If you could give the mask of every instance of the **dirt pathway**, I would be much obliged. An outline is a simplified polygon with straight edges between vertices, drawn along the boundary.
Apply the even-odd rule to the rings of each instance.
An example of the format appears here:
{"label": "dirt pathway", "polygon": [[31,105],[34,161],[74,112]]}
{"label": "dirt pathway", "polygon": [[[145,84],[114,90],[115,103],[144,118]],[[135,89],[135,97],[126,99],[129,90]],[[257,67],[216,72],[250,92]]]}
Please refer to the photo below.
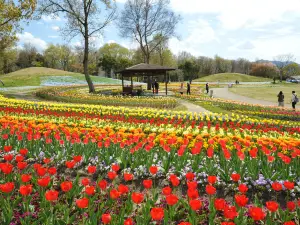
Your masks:
{"label": "dirt pathway", "polygon": [[229,91],[228,88],[214,88],[213,91],[213,96],[219,98],[243,102],[251,104],[258,104],[268,106],[277,106],[277,104],[276,103],[263,100],[259,100],[236,94]]}
{"label": "dirt pathway", "polygon": [[207,113],[211,112],[207,110],[200,106],[194,104],[185,100],[179,99],[178,98],[178,102],[182,105],[186,107],[189,112],[204,113],[206,112]]}

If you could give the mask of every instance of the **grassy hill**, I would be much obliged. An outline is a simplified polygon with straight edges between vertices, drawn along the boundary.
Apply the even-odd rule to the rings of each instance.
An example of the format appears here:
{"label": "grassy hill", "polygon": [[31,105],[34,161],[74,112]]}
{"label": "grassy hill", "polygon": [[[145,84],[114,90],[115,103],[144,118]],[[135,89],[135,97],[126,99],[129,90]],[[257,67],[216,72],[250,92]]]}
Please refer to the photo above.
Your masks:
{"label": "grassy hill", "polygon": [[271,81],[271,79],[253,76],[248,75],[244,74],[234,73],[218,73],[220,74],[216,74],[203,77],[199,78],[193,81],[204,82],[218,82],[216,81],[225,82],[234,82],[237,80],[240,82],[264,82]]}
{"label": "grassy hill", "polygon": [[[4,84],[5,87],[33,86],[39,86],[43,85],[44,86],[63,85],[82,84],[86,83],[84,75],[82,74],[70,72],[55,69],[40,67],[32,67],[30,68],[23,69],[4,75],[0,75],[0,79]],[[101,84],[105,83],[110,84],[118,84],[122,83],[118,80],[108,78],[91,76],[91,77],[95,84]]]}

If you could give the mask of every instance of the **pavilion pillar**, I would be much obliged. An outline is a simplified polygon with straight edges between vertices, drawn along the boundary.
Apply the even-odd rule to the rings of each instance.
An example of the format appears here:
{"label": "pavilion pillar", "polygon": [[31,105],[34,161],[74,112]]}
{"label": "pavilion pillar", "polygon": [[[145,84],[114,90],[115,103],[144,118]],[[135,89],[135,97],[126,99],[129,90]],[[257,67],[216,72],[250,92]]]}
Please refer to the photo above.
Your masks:
{"label": "pavilion pillar", "polygon": [[167,88],[167,76],[166,71],[164,76],[165,84],[165,90],[167,96],[167,91],[168,93]]}
{"label": "pavilion pillar", "polygon": [[131,75],[131,87],[133,90],[133,77]]}
{"label": "pavilion pillar", "polygon": [[124,92],[124,82],[123,73],[121,74],[122,82],[122,92]]}

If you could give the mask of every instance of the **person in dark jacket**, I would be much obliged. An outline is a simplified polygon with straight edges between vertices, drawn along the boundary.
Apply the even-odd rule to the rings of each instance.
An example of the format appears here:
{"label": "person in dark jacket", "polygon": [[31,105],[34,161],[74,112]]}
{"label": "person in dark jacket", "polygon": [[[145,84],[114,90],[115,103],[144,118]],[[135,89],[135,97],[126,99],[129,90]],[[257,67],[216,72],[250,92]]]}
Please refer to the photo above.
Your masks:
{"label": "person in dark jacket", "polygon": [[277,96],[278,98],[278,106],[280,107],[284,107],[284,95],[282,91],[281,90]]}
{"label": "person in dark jacket", "polygon": [[190,95],[191,94],[190,89],[190,84],[191,83],[187,82],[187,95]]}
{"label": "person in dark jacket", "polygon": [[155,93],[158,94],[159,86],[159,82],[158,84],[157,80],[155,80],[154,85],[155,89]]}
{"label": "person in dark jacket", "polygon": [[207,95],[209,91],[209,85],[210,84],[206,83],[206,91]]}

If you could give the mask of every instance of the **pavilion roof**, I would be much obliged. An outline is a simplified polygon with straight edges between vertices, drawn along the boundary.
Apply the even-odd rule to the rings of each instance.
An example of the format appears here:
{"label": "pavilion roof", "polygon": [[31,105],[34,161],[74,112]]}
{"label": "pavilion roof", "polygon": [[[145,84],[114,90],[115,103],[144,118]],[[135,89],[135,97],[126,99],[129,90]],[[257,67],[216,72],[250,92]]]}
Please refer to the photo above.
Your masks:
{"label": "pavilion roof", "polygon": [[117,72],[118,73],[124,74],[131,73],[147,73],[164,72],[169,71],[176,70],[176,68],[169,67],[157,65],[151,64],[141,63],[127,68],[121,71]]}

